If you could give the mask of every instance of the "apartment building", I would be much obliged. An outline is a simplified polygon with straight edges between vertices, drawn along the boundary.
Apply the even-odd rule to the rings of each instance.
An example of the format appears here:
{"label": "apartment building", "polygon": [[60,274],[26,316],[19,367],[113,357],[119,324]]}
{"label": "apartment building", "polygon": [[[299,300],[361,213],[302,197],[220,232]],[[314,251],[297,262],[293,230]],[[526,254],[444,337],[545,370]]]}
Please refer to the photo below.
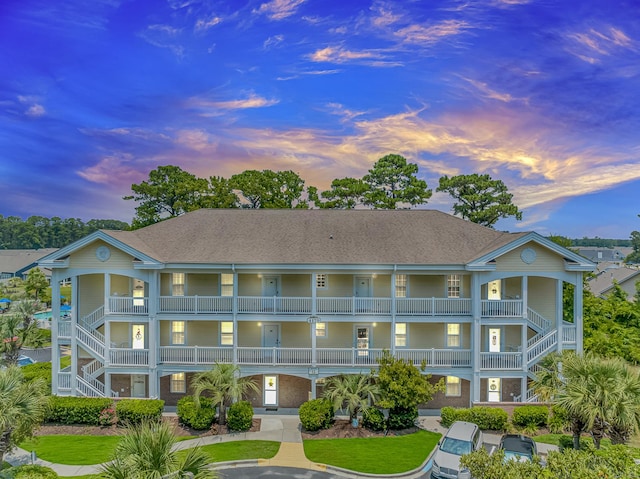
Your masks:
{"label": "apartment building", "polygon": [[[540,360],[549,353],[566,349],[582,350],[582,297],[583,273],[594,270],[595,264],[534,232],[508,233],[496,231],[435,210],[220,210],[202,209],[134,231],[98,231],[39,260],[40,266],[53,270],[53,393],[60,395],[162,398],[170,405],[189,392],[191,376],[218,363],[238,364],[242,375],[254,377],[262,392],[250,398],[255,407],[296,407],[321,393],[325,378],[344,373],[367,373],[376,368],[378,358],[385,349],[424,368],[434,381],[444,376],[446,388],[427,407],[466,406],[479,401],[532,401],[528,385]],[[72,309],[69,319],[60,318],[59,282],[69,277],[72,285]],[[574,318],[563,318],[563,286],[573,284]],[[63,347],[73,351],[70,368],[56,368]]]}

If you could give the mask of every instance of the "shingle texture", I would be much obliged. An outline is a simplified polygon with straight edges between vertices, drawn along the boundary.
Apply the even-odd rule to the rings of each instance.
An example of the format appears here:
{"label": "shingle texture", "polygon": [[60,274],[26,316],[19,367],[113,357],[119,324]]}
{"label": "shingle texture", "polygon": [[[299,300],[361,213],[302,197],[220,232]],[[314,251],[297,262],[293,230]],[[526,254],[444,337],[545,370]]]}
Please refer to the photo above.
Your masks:
{"label": "shingle texture", "polygon": [[464,264],[478,257],[484,252],[498,248],[527,233],[506,233],[487,228],[435,210],[244,210],[202,209],[134,231],[103,231],[156,260],[167,263],[301,264],[394,264],[447,265]]}

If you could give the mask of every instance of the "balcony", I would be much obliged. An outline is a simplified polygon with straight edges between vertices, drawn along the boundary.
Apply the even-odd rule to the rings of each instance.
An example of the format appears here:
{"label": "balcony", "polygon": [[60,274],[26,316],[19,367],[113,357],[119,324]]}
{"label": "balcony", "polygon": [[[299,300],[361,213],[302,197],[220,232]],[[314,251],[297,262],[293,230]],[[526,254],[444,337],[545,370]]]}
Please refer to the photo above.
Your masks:
{"label": "balcony", "polygon": [[[319,297],[315,299],[315,309],[312,297],[288,297],[240,296],[236,298],[215,296],[162,296],[158,298],[157,313],[190,314],[229,314],[233,312],[235,299],[238,314],[307,315],[314,314],[355,316],[362,315],[391,315],[393,299],[388,297]],[[397,316],[421,316],[425,317],[444,316],[472,316],[472,300],[468,298],[395,298]],[[523,317],[523,300],[481,300],[482,316],[495,318],[510,317]],[[132,315],[148,314],[150,298],[138,298],[118,296],[109,298],[109,313]]]}

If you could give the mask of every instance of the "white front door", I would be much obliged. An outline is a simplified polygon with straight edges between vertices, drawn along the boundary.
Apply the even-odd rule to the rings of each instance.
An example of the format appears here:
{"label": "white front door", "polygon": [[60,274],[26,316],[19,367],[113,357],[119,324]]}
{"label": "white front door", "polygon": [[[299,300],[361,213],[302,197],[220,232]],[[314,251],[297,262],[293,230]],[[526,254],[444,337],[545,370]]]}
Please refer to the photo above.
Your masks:
{"label": "white front door", "polygon": [[501,328],[489,328],[489,352],[497,352],[497,353],[501,352]]}
{"label": "white front door", "polygon": [[146,382],[146,375],[132,375],[131,397],[136,398],[146,398],[146,388],[145,390]]}
{"label": "white front door", "polygon": [[132,327],[132,349],[145,349],[145,324],[133,324]]}
{"label": "white front door", "polygon": [[501,378],[488,378],[488,398],[487,398],[489,402],[501,402]]}
{"label": "white front door", "polygon": [[262,338],[263,347],[268,348],[280,347],[280,328],[279,324],[268,323],[263,325]]}
{"label": "white front door", "polygon": [[279,278],[276,276],[265,276],[264,278],[263,291],[263,295],[267,297],[280,296],[279,283]]}
{"label": "white front door", "polygon": [[263,388],[264,392],[263,405],[266,407],[272,407],[278,405],[278,376],[269,375],[264,377],[264,384]]}
{"label": "white front door", "polygon": [[357,354],[359,357],[368,356],[369,352],[370,344],[370,326],[356,326],[356,342]]}
{"label": "white front door", "polygon": [[371,297],[371,278],[365,277],[357,277],[356,280],[355,297]]}
{"label": "white front door", "polygon": [[488,283],[488,287],[487,298],[490,300],[500,300],[502,295],[501,294],[501,280],[496,280]]}

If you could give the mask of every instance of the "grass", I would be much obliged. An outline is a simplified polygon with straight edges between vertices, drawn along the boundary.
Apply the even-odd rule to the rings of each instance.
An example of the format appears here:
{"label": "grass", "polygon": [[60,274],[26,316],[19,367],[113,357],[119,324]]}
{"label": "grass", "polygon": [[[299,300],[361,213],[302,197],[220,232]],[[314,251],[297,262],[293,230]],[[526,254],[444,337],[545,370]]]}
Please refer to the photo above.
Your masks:
{"label": "grass", "polygon": [[[246,440],[242,441],[235,441],[201,446],[201,449],[208,454],[213,462],[237,461],[251,459],[268,459],[274,457],[277,453],[280,447],[280,442],[256,440]],[[186,451],[181,451],[177,454],[180,457],[186,454]]]}
{"label": "grass", "polygon": [[[558,446],[559,446],[560,437],[564,436],[571,437],[570,435],[564,434],[543,434],[545,435],[536,436],[532,438],[537,442]],[[640,458],[640,449],[632,442],[629,443],[632,455],[636,458]],[[603,438],[601,442],[601,447],[606,448],[611,446],[611,441],[607,438]],[[593,443],[592,437],[587,436],[583,436],[581,439],[581,443],[588,442]]]}
{"label": "grass", "polygon": [[36,451],[37,457],[54,463],[72,465],[88,465],[99,464],[108,461],[111,457],[116,445],[123,438],[120,436],[100,436],[78,435],[53,435],[49,436],[41,436],[32,440],[26,441],[19,446],[28,451]]}
{"label": "grass", "polygon": [[310,461],[327,464],[360,472],[376,474],[392,474],[404,472],[417,468],[421,465],[436,446],[441,436],[440,434],[422,430],[412,434],[399,436],[368,438],[334,439],[313,439],[304,441],[304,448],[305,454]]}

